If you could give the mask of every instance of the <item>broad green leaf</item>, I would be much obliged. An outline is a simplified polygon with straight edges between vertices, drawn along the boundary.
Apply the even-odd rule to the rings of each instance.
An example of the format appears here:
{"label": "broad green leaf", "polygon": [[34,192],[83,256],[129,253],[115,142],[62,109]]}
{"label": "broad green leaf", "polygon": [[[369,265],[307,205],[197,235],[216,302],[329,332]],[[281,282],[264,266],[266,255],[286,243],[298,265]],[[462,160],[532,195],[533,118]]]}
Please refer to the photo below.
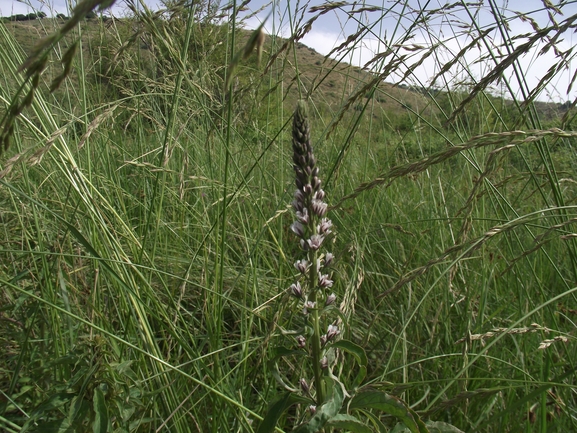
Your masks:
{"label": "broad green leaf", "polygon": [[104,394],[100,388],[98,387],[94,388],[93,402],[93,407],[95,418],[92,427],[93,433],[107,433],[108,427],[108,408],[107,408]]}
{"label": "broad green leaf", "polygon": [[328,376],[324,378],[329,388],[327,397],[325,402],[321,407],[317,407],[315,415],[306,423],[301,425],[292,431],[295,433],[315,433],[322,429],[327,422],[338,414],[342,407],[345,396],[345,392],[342,384],[334,377]]}
{"label": "broad green leaf", "polygon": [[115,402],[118,409],[118,412],[123,422],[127,422],[131,417],[134,413],[136,409],[135,408],[132,404],[123,400],[116,399]]}
{"label": "broad green leaf", "polygon": [[396,417],[406,425],[412,433],[423,433],[410,410],[403,401],[397,398],[380,391],[366,391],[358,394],[353,398],[349,406],[349,409],[376,409]]}
{"label": "broad green leaf", "polygon": [[366,376],[368,360],[364,349],[360,346],[348,340],[340,340],[330,346],[334,348],[338,348],[347,352],[353,355],[359,365],[359,371],[353,382],[352,387],[353,389],[358,387],[362,382]]}
{"label": "broad green leaf", "polygon": [[295,393],[287,392],[278,397],[268,406],[267,412],[259,426],[257,433],[264,433],[273,432],[277,424],[279,419],[286,410],[291,406],[297,403],[302,403],[311,404],[310,400]]}
{"label": "broad green leaf", "polygon": [[351,415],[343,414],[338,414],[327,422],[327,426],[349,431],[353,433],[373,433],[372,429],[366,425],[362,423],[362,421],[355,417]]}
{"label": "broad green leaf", "polygon": [[426,425],[419,416],[413,409],[409,408],[408,409],[416,422],[418,426],[419,430],[420,433],[430,433]]}
{"label": "broad green leaf", "polygon": [[90,406],[88,402],[80,395],[73,398],[68,413],[68,419],[71,425],[76,425],[77,423],[79,428],[83,421],[87,416],[90,410]]}
{"label": "broad green leaf", "polygon": [[364,350],[362,347],[348,340],[339,340],[332,344],[331,343],[331,347],[339,348],[346,351],[351,354],[356,358],[357,363],[361,366],[367,366],[368,362],[368,359]]}

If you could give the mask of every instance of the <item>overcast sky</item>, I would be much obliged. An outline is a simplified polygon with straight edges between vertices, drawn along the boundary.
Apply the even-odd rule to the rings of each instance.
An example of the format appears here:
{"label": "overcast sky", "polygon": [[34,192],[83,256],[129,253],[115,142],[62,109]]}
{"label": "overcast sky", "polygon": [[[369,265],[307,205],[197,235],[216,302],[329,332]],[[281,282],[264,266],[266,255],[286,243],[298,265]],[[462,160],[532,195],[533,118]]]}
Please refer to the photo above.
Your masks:
{"label": "overcast sky", "polygon": [[[372,31],[363,36],[362,43],[346,55],[345,60],[358,66],[363,66],[372,58],[399,40],[416,18],[420,9],[432,10],[452,2],[444,0],[409,0],[405,1],[371,0],[363,3],[391,9],[384,17],[382,11],[350,14],[351,6],[336,9],[320,17],[314,23],[312,29],[301,41],[322,54],[327,54],[361,26],[370,27]],[[407,66],[417,62],[428,47],[442,40],[442,46],[416,70],[407,84],[427,86],[442,65],[454,57],[470,40],[459,25],[460,20],[466,23],[472,22],[462,7],[445,14],[438,14],[435,19],[431,20],[427,29],[415,29],[411,41],[405,41],[403,45],[414,44],[417,48],[415,52],[402,51],[401,54],[412,54],[413,58],[407,60]],[[296,8],[307,5],[306,10],[315,5],[323,4],[323,0],[313,0],[309,2],[252,0],[247,7],[245,24],[246,28],[255,28],[266,19],[266,32],[289,36],[295,21],[301,19],[303,23],[311,17],[310,13],[301,14]],[[471,49],[467,59],[467,67],[454,67],[444,79],[451,84],[474,81],[485,75],[495,65],[494,61],[476,61],[488,53],[484,48]],[[543,0],[494,0],[506,17],[513,17],[513,10],[525,13],[541,27],[551,25],[550,17],[543,6]],[[549,68],[557,62],[554,51],[550,51],[537,57],[537,49],[522,57],[519,65],[530,89],[534,88]],[[31,0],[27,3],[13,0],[0,0],[0,14],[4,16],[32,12],[34,7],[46,13],[68,13],[65,0]],[[539,100],[561,102],[577,97],[577,88],[567,94],[567,87],[577,67],[577,59],[541,93]],[[475,14],[475,20],[481,27],[489,25],[494,21],[486,0],[482,7],[471,7],[470,12]],[[577,13],[577,0],[551,0],[554,5],[562,5],[563,16],[552,15],[557,22]],[[510,35],[526,34],[530,35],[535,32],[530,23],[517,18],[510,21]],[[557,46],[562,50],[567,50],[577,45],[577,35],[568,30]],[[518,95],[521,87],[516,83],[512,67],[504,73]],[[112,11],[116,15],[121,15],[125,7],[124,1],[118,0]],[[387,77],[387,81],[396,83],[400,78],[400,74]],[[147,4],[154,9],[161,2],[146,0]],[[507,95],[507,89],[502,86],[493,91]],[[491,36],[498,40],[500,36],[494,31]],[[438,86],[444,85],[443,81],[437,81]],[[527,39],[519,39],[518,45]]]}

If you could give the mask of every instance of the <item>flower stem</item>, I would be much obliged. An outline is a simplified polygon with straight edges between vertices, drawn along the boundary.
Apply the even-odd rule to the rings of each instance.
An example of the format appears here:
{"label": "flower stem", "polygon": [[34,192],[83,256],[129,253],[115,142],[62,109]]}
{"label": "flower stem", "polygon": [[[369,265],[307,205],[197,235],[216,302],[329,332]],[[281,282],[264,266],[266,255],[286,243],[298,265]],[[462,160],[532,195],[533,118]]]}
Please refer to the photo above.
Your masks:
{"label": "flower stem", "polygon": [[309,287],[311,288],[309,298],[311,302],[315,303],[315,307],[312,312],[313,337],[312,338],[312,359],[313,365],[314,383],[316,391],[316,401],[317,405],[321,405],[324,401],[324,391],[323,387],[320,360],[321,359],[320,324],[319,304],[317,302],[317,286],[316,281],[318,272],[317,265],[317,251],[311,251],[310,255],[311,265],[309,270],[310,274],[309,276],[310,280]]}

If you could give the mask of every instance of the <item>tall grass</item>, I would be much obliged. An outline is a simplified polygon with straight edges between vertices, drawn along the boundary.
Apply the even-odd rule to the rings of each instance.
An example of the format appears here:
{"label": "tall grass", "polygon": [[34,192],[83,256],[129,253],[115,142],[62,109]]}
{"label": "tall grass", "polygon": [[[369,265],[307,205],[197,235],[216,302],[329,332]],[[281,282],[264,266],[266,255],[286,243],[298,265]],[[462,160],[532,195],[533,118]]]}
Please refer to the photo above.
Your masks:
{"label": "tall grass", "polygon": [[[292,313],[288,307],[298,249],[290,229],[293,186],[289,126],[296,99],[308,98],[314,147],[337,232],[332,249],[336,256],[335,293],[342,302],[343,336],[362,346],[369,356],[369,385],[403,398],[421,417],[450,422],[464,431],[575,431],[575,330],[577,259],[574,228],[576,213],[574,102],[548,116],[539,99],[567,66],[574,78],[573,52],[561,43],[576,29],[573,1],[515,13],[492,1],[479,5],[461,3],[413,10],[409,1],[357,13],[358,5],[336,3],[271,5],[275,26],[291,28],[290,38],[266,37],[262,61],[241,55],[248,40],[237,7],[173,4],[161,15],[134,4],[133,19],[81,22],[49,52],[49,63],[31,103],[15,121],[9,147],[3,154],[0,185],[2,244],[0,310],[0,429],[7,431],[254,431],[278,388],[269,360],[282,341]],[[349,59],[369,36],[379,42],[379,51],[369,63],[370,75],[327,59],[314,70],[303,59],[299,40],[331,9],[344,14],[349,40],[332,53],[334,58]],[[0,23],[1,100],[4,114],[24,77],[16,71],[27,55],[14,37],[24,30],[20,23]],[[535,86],[528,86],[523,56],[546,56],[547,50],[557,55],[547,75]],[[46,89],[61,72],[60,59],[74,39],[80,41],[70,73],[52,95]],[[435,59],[435,82],[424,82],[417,67],[427,59]],[[282,376],[298,389],[299,365],[285,364]],[[354,361],[341,356],[340,375],[355,374]],[[279,420],[278,431],[292,430],[296,413]],[[405,92],[383,83],[404,78]],[[520,19],[533,27],[515,34]],[[400,24],[392,31],[384,32],[392,18]],[[478,59],[487,67],[473,74]],[[496,96],[493,87],[499,81],[503,95]],[[383,427],[394,422],[383,416]]]}

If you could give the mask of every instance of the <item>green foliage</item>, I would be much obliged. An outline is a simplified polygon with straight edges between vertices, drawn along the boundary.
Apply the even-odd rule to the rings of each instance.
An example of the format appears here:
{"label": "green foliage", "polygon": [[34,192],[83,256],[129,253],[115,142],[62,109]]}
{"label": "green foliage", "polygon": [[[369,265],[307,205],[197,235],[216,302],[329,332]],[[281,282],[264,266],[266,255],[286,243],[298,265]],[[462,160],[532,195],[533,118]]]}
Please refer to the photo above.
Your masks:
{"label": "green foliage", "polygon": [[[0,85],[3,151],[0,163],[0,252],[0,431],[169,431],[180,432],[325,430],[372,431],[575,431],[575,300],[577,273],[575,226],[577,199],[575,108],[567,94],[550,104],[543,101],[545,82],[555,83],[563,69],[575,63],[562,41],[576,28],[568,6],[544,4],[550,14],[525,9],[522,16],[504,8],[487,10],[488,4],[443,6],[416,16],[401,2],[361,14],[344,4],[324,3],[311,11],[285,3],[272,13],[277,28],[290,25],[292,38],[265,37],[260,65],[257,52],[247,49],[252,34],[241,30],[243,13],[211,3],[171,3],[162,11],[134,10],[132,17],[120,20],[82,19],[110,2],[81,2],[70,18],[0,22]],[[338,263],[332,277],[338,302],[324,315],[323,329],[337,321],[341,335],[325,348],[332,376],[320,375],[326,396],[321,403],[302,393],[297,384],[312,367],[307,352],[295,346],[296,330],[308,338],[315,334],[287,290],[295,280],[294,258],[299,254],[298,240],[290,230],[293,183],[289,127],[295,101],[307,97],[312,141],[336,233],[329,245]],[[380,34],[382,47],[365,71],[315,54],[298,41],[329,13],[343,14],[347,42],[332,55],[350,59],[367,36],[395,21],[397,31]],[[547,50],[558,56],[541,84],[530,86],[522,62],[529,57],[545,63]],[[428,85],[419,80],[417,63],[433,59],[439,75]],[[229,88],[225,88],[232,59],[238,60]],[[33,49],[38,34],[52,34]],[[388,82],[394,76],[405,80],[397,87]],[[416,41],[422,33],[432,42]]]}

